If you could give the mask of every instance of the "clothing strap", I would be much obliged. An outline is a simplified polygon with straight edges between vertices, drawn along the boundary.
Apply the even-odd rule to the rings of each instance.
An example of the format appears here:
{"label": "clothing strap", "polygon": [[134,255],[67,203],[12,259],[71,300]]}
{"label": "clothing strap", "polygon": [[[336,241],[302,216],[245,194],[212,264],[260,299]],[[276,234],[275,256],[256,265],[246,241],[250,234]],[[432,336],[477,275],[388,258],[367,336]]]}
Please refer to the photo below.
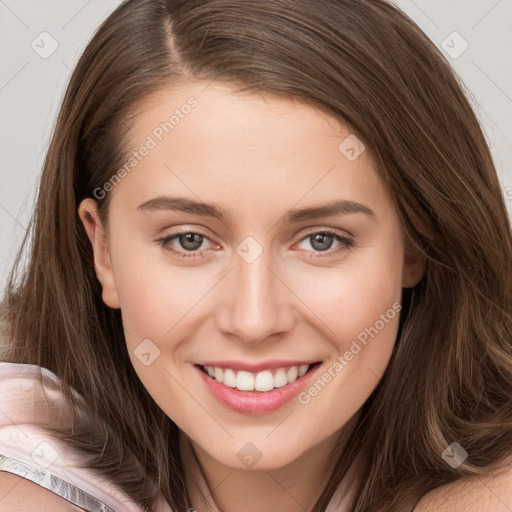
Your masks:
{"label": "clothing strap", "polygon": [[40,486],[45,488],[88,512],[116,512],[104,503],[81,489],[60,478],[55,476],[48,472],[12,458],[0,454],[0,470],[17,475],[33,482]]}

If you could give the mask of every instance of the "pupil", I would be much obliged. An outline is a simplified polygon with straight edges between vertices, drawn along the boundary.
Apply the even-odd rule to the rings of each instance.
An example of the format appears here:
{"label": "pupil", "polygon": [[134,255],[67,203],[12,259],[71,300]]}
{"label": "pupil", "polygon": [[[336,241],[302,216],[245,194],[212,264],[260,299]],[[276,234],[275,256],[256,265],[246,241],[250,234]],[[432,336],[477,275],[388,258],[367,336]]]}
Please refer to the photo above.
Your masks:
{"label": "pupil", "polygon": [[[202,240],[202,235],[201,235],[194,233],[186,233],[185,235],[181,235],[181,239],[180,241],[182,245],[185,249],[191,250],[195,250],[199,248],[201,246]],[[198,237],[198,241],[194,242],[194,237]]]}
{"label": "pupil", "polygon": [[[324,233],[320,233],[315,235],[314,234],[313,240],[314,239],[313,247],[321,251],[327,250],[331,244],[333,236],[329,234]],[[320,247],[315,247],[315,244],[318,240],[320,243]]]}

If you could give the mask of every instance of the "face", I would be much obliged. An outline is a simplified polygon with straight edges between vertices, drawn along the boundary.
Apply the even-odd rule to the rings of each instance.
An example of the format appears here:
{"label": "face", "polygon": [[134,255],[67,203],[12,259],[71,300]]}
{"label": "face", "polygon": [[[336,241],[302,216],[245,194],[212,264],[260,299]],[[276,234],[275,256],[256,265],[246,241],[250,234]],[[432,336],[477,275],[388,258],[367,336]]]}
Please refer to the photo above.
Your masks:
{"label": "face", "polygon": [[341,431],[375,389],[388,364],[397,335],[402,288],[416,285],[424,271],[419,259],[404,258],[404,241],[398,217],[385,184],[379,177],[370,156],[343,124],[311,107],[294,100],[256,94],[240,94],[226,85],[194,83],[159,93],[145,103],[135,123],[131,139],[131,162],[97,194],[111,193],[108,237],[99,223],[94,199],[84,200],[79,211],[94,249],[95,265],[106,305],[121,309],[128,351],[137,375],[157,403],[202,450],[221,464],[234,468],[247,467],[247,455],[259,457],[258,469],[281,468]]}

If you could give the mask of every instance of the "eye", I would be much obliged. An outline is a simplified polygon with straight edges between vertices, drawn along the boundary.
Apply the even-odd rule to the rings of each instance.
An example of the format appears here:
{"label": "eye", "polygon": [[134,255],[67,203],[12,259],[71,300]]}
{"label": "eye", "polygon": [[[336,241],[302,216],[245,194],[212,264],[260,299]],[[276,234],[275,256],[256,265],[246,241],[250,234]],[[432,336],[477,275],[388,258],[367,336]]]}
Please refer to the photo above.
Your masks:
{"label": "eye", "polygon": [[[351,249],[354,245],[354,241],[347,237],[343,236],[336,232],[331,230],[323,230],[321,231],[310,231],[299,243],[306,241],[308,241],[314,252],[310,257],[329,257]],[[335,241],[337,241],[340,245],[333,250],[329,251]]]}
{"label": "eye", "polygon": [[[198,252],[198,250],[203,244],[204,240],[210,240],[204,233],[193,231],[187,231],[168,236],[156,240],[164,249],[182,258],[191,258],[204,257],[204,249]],[[176,240],[184,250],[175,249],[170,243],[175,240]]]}

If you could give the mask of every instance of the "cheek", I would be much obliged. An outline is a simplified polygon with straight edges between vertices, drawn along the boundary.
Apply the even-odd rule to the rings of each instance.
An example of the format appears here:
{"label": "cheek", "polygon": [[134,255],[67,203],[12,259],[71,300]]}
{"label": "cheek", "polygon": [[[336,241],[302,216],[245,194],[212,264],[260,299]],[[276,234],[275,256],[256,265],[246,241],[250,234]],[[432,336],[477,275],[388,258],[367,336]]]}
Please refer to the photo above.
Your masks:
{"label": "cheek", "polygon": [[156,266],[147,266],[142,270],[132,273],[128,272],[120,277],[123,281],[122,289],[119,294],[125,332],[129,346],[143,338],[158,340],[168,337],[174,327],[192,306],[201,297],[204,285],[194,283],[186,274],[181,274],[176,271],[166,274],[158,271]]}
{"label": "cheek", "polygon": [[295,278],[297,295],[301,298],[311,312],[321,320],[324,325],[323,333],[343,348],[348,340],[354,339],[366,328],[371,326],[395,303],[401,300],[402,289],[401,285],[402,257],[392,244],[381,246],[376,244],[374,248],[365,248],[366,252],[349,257],[336,268],[317,268],[313,273],[298,272],[301,278]]}
{"label": "cheek", "polygon": [[128,346],[132,348],[146,338],[158,340],[170,329],[175,321],[175,317],[182,308],[184,290],[195,288],[192,283],[184,283],[183,274],[177,269],[171,272],[171,268],[163,263],[162,255],[151,246],[146,247],[142,244],[131,244],[128,252],[120,242],[113,252],[112,258],[116,284],[119,296],[124,328]]}
{"label": "cheek", "polygon": [[[299,403],[304,404],[312,417],[319,416],[327,417],[323,427],[327,432],[333,432],[346,422],[364,403],[375,389],[382,377],[389,363],[396,340],[401,310],[401,289],[400,272],[377,264],[372,271],[368,268],[360,274],[355,271],[334,282],[317,297],[317,310],[321,311],[324,303],[322,319],[328,327],[324,331],[333,348],[330,359],[325,363],[324,370],[299,397]],[[329,416],[325,416],[325,405],[337,403],[339,407],[331,408]],[[330,295],[335,301],[325,299]]]}
{"label": "cheek", "polygon": [[[197,317],[203,315],[207,297],[212,297],[214,285],[220,278],[209,266],[185,267],[172,263],[168,254],[163,249],[143,248],[139,252],[132,251],[129,258],[120,257],[116,262],[116,281],[118,288],[127,348],[132,359],[142,341],[148,339],[155,344],[164,356],[158,363],[169,357],[178,362],[182,354],[182,346],[186,348],[187,344],[182,342],[190,338],[186,335],[193,332]],[[135,367],[144,370],[138,362],[134,359]]]}

